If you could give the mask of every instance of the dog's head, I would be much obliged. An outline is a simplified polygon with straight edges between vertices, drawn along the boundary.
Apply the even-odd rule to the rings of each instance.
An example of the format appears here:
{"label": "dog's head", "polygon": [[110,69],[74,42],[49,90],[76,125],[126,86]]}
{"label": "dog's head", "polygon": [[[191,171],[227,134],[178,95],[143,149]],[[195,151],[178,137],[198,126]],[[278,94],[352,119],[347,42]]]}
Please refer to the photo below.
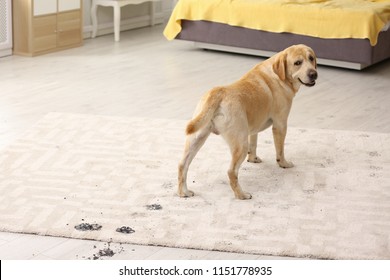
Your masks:
{"label": "dog's head", "polygon": [[287,80],[294,84],[298,85],[302,84],[306,86],[314,86],[318,77],[317,68],[316,56],[313,50],[309,47],[301,44],[292,46],[286,49],[280,53],[275,57],[275,61],[273,65],[273,70],[279,77],[283,81]]}

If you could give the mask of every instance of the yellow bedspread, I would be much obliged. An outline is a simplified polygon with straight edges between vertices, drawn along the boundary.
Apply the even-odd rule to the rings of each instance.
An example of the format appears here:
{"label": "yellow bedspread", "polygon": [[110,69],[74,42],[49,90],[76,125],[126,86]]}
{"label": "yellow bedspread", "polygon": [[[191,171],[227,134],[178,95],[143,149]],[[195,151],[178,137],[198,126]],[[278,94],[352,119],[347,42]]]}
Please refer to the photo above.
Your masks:
{"label": "yellow bedspread", "polygon": [[177,4],[164,31],[165,37],[170,40],[174,39],[181,30],[181,20],[201,20],[210,21],[248,28],[272,32],[285,32],[322,38],[369,38],[371,45],[376,45],[379,32],[390,20],[390,0],[180,0]]}

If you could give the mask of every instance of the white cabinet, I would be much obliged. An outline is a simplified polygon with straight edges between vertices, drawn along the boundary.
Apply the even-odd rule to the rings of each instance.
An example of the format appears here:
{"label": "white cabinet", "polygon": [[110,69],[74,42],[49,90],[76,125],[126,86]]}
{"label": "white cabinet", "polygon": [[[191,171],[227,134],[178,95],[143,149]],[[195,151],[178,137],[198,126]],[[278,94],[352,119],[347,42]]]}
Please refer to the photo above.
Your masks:
{"label": "white cabinet", "polygon": [[52,14],[57,13],[57,0],[34,0],[32,1],[33,7],[33,15],[36,16],[44,15],[48,14]]}
{"label": "white cabinet", "polygon": [[80,9],[80,1],[78,0],[58,0],[58,11],[60,12],[67,11],[71,10]]}
{"label": "white cabinet", "polygon": [[53,14],[59,12],[68,11],[73,10],[80,9],[80,0],[33,0],[33,4],[34,8],[33,15],[36,16],[49,14]]}
{"label": "white cabinet", "polygon": [[12,54],[12,12],[11,7],[12,9],[12,4],[11,0],[0,0],[0,57],[10,55]]}
{"label": "white cabinet", "polygon": [[82,28],[83,24],[82,19],[82,4],[81,0],[24,0],[22,1],[14,1],[13,6],[13,14],[15,19],[14,24],[14,53],[16,54],[33,56],[67,48],[79,46],[82,44]]}

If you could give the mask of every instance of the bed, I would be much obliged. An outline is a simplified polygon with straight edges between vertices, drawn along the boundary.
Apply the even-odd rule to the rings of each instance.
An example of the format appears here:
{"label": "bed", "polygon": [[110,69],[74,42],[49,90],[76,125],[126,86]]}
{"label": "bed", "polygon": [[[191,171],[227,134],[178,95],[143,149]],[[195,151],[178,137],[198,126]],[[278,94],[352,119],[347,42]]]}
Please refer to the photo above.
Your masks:
{"label": "bed", "polygon": [[175,39],[193,41],[198,48],[235,52],[268,57],[291,45],[301,43],[306,44],[313,48],[319,59],[319,64],[336,66],[360,70],[384,60],[390,58],[390,0],[179,0],[176,5],[166,26],[164,32],[165,37],[169,40]]}

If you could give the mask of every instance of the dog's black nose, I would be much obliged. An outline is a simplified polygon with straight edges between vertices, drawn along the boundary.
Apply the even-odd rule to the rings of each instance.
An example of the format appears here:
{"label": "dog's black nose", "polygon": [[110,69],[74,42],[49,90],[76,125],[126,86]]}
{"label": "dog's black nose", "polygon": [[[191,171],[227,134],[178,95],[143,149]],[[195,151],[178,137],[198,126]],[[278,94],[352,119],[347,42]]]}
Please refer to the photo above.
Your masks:
{"label": "dog's black nose", "polygon": [[313,70],[311,70],[308,75],[309,77],[312,81],[317,79],[318,77],[317,71]]}

